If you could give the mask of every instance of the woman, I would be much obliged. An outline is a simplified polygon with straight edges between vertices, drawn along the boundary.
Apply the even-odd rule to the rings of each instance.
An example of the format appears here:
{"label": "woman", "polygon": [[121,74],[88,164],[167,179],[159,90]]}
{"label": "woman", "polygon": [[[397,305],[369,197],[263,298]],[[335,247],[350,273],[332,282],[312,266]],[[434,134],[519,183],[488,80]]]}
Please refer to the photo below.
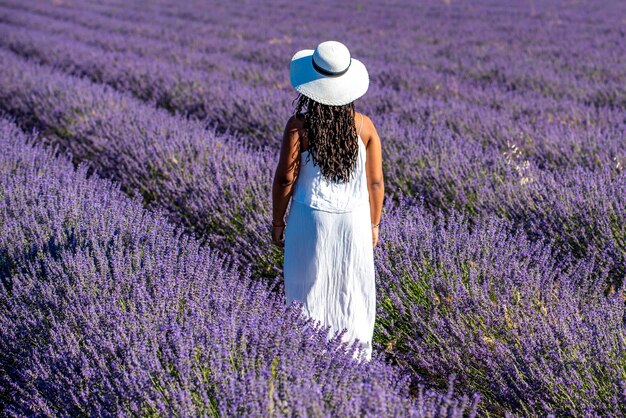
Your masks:
{"label": "woman", "polygon": [[[366,360],[371,360],[373,331],[376,309],[373,250],[377,243],[384,193],[380,137],[368,116],[354,112],[354,101],[367,91],[369,83],[367,70],[361,62],[351,58],[348,49],[340,42],[328,41],[319,44],[317,49],[298,51],[292,59],[290,69],[291,84],[299,93],[295,114],[287,122],[273,184],[273,244],[284,248],[284,277],[287,305],[297,298],[303,302],[304,313],[330,327],[328,339],[336,332],[347,329],[342,341],[359,340],[361,349],[354,353],[357,358],[362,351]],[[291,198],[291,203],[286,222],[284,217]]]}

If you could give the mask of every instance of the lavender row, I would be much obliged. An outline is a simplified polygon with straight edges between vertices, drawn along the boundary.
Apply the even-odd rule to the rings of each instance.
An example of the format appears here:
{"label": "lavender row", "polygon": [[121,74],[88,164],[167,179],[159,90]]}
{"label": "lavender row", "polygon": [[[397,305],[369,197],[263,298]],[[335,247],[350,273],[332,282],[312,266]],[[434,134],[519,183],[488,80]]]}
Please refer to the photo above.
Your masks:
{"label": "lavender row", "polygon": [[[541,169],[537,163],[527,157],[513,143],[504,154],[474,144],[459,142],[459,138],[445,131],[424,130],[414,134],[397,130],[418,145],[413,149],[405,148],[404,160],[399,158],[388,166],[387,178],[392,177],[396,192],[395,201],[403,194],[417,200],[422,199],[422,204],[430,213],[449,212],[454,209],[468,213],[474,221],[495,215],[508,220],[518,229],[524,230],[531,239],[545,237],[555,240],[555,249],[565,256],[570,254],[582,258],[592,256],[610,271],[607,291],[613,286],[621,286],[626,276],[626,175],[623,158],[617,158],[611,163],[592,170],[576,165],[555,171]],[[403,155],[399,146],[398,155]]]}
{"label": "lavender row", "polygon": [[[187,121],[177,121],[177,125],[173,125],[176,119],[168,115],[145,106],[106,88],[95,86],[83,80],[62,76],[51,77],[45,71],[45,67],[34,66],[14,57],[10,61],[11,55],[2,55],[5,65],[1,76],[6,77],[11,73],[6,69],[11,68],[14,72],[12,78],[3,78],[2,86],[12,86],[13,90],[2,90],[2,105],[10,104],[14,112],[21,115],[22,120],[37,120],[40,127],[45,127],[51,132],[63,133],[65,135],[52,139],[52,142],[63,144],[73,143],[73,150],[79,157],[90,158],[97,167],[101,168],[100,164],[106,164],[109,174],[124,181],[140,178],[135,167],[120,158],[141,161],[148,167],[157,167],[156,160],[147,160],[143,148],[146,144],[158,150],[166,145],[173,146],[183,143],[187,147],[177,154],[176,160],[185,166],[190,155],[196,155],[195,149],[201,141],[184,143],[174,141],[190,140],[188,136],[181,136],[181,132],[195,132],[204,141],[205,146],[220,144],[220,138],[209,138],[207,133],[199,126],[196,132],[191,129],[194,125]],[[411,230],[402,222],[411,222],[412,216],[425,216],[428,211],[425,203],[421,201],[417,215],[410,210],[400,211],[387,219],[382,237],[385,250],[377,252],[379,284],[378,295],[380,301],[394,300],[396,305],[390,305],[383,302],[379,314],[381,318],[393,318],[397,304],[406,300],[410,310],[417,309],[416,302],[403,296],[402,289],[393,288],[394,283],[410,284],[416,278],[415,271],[408,268],[404,271],[396,272],[394,276],[386,276],[385,266],[399,266],[398,259],[405,258],[419,261],[421,257],[413,256],[412,251],[422,248],[416,244],[423,241],[418,237],[414,242],[402,235],[397,231]],[[545,200],[550,199],[552,195],[567,197],[572,200],[568,206],[553,204],[542,206],[546,216],[545,221],[553,224],[540,223],[542,217],[531,217],[526,220],[540,233],[544,228],[552,233],[555,227],[561,227],[558,222],[570,221],[564,226],[587,227],[595,227],[593,222],[599,221],[601,227],[607,210],[613,210],[607,203],[608,191],[597,188],[597,184],[612,187],[621,183],[611,182],[609,176],[604,183],[597,181],[596,173],[588,173],[587,184],[591,187],[581,192],[575,183],[570,189],[573,195],[564,194],[563,190],[557,189],[559,193],[554,193],[554,189],[545,189]],[[168,201],[170,197],[163,192],[173,186],[167,183],[169,174],[159,181],[164,182],[152,191],[157,197],[156,203],[166,209],[174,218],[189,219],[188,214],[205,204],[198,196],[204,195],[198,183],[190,183],[196,199]],[[418,318],[411,316],[392,321],[385,319],[378,323],[388,323],[383,329],[378,329],[376,333],[377,349],[382,350],[393,340],[394,336],[415,328]],[[607,258],[588,274],[579,278],[580,285],[593,288],[588,297],[597,298],[604,289],[599,283],[605,284],[612,267],[620,264]],[[607,255],[608,250],[615,251],[620,249],[614,245],[621,244],[617,241],[611,246],[597,248],[592,241],[583,239],[588,231],[582,228],[581,244],[586,245],[588,250],[578,255],[588,263],[593,263],[593,258],[585,259],[587,254],[596,255],[600,257]],[[254,251],[263,254],[269,243],[264,244],[261,238],[247,244],[247,251],[238,251],[240,260],[245,263],[252,262],[246,257]],[[416,352],[427,350],[428,346],[401,344],[394,354],[397,358],[405,359],[414,357]],[[508,253],[507,257],[503,257],[503,263],[514,265],[535,264],[539,255],[526,256],[520,252],[521,259],[511,259],[512,255]],[[518,177],[520,187],[542,187],[543,181],[530,181],[535,179],[526,179],[532,183],[523,183],[522,179],[528,173],[511,168],[512,175]],[[467,386],[484,392],[486,397],[492,396],[489,389],[471,381],[478,376],[464,376]],[[241,206],[241,223],[251,229],[251,221],[255,212],[246,212],[247,207]],[[145,134],[150,121],[158,123],[157,136],[149,142]],[[129,110],[133,112],[131,124],[118,116],[109,120],[103,117],[119,111],[126,115]],[[205,217],[198,216],[194,220],[198,224],[188,224],[196,228],[203,222],[210,222],[212,217],[220,214],[207,212]],[[460,231],[460,236],[453,236],[450,241],[437,244],[442,246],[465,242],[462,238],[467,232]],[[246,178],[240,190],[245,191],[251,181],[256,181],[269,183],[269,178],[261,179],[251,176]],[[485,258],[480,268],[495,272],[492,258]],[[551,399],[555,395],[549,386],[543,388],[538,396]],[[213,206],[224,211],[222,204],[224,197],[215,192],[213,199],[217,199]],[[590,212],[591,218],[587,219],[571,216],[572,209],[581,213]],[[134,138],[137,134],[142,143],[121,143],[122,138]],[[505,247],[515,254],[517,241],[513,240]],[[504,241],[499,235],[491,240],[493,248]],[[505,396],[501,394],[491,401],[495,404],[503,404]],[[205,172],[201,175],[209,179],[225,170],[219,170],[214,173]],[[619,229],[601,232],[619,238]],[[96,150],[102,147],[103,154],[90,154],[86,151],[91,148]],[[458,365],[449,361],[446,366],[459,373]],[[179,130],[169,135],[166,127],[181,126]],[[521,195],[518,209],[524,205],[529,206],[527,201]],[[488,312],[474,312],[476,316],[490,317]],[[156,156],[163,155],[161,151],[152,151],[146,155]],[[623,223],[616,222],[608,227],[623,228]],[[123,135],[123,133],[134,126],[134,134]],[[469,242],[466,249],[476,248],[475,242]],[[574,281],[565,276],[559,280],[569,283]],[[484,373],[487,366],[483,365],[476,374]],[[566,184],[557,182],[551,187],[558,188]],[[255,195],[248,195],[252,201],[262,198]],[[80,115],[62,109],[80,110]],[[617,193],[615,199],[623,199],[624,193]],[[561,259],[560,255],[555,250],[553,259]],[[404,218],[397,213],[407,213],[412,215]],[[615,289],[608,293],[610,297],[615,297]],[[547,269],[546,277],[555,277]],[[144,124],[140,124],[142,115],[146,117]],[[265,202],[261,207],[269,208],[269,202]],[[487,247],[484,254],[489,254],[492,248]],[[117,137],[110,136],[112,132],[118,132]],[[23,88],[29,83],[31,91]],[[392,213],[390,205],[385,212]],[[492,281],[496,282],[501,276],[496,276]],[[164,142],[161,137],[172,138]],[[248,163],[262,165],[260,161]],[[213,151],[221,149],[214,145]],[[432,222],[426,218],[425,225]],[[514,410],[518,405],[509,405]],[[597,201],[595,207],[589,203]],[[495,294],[496,301],[501,296]],[[420,377],[418,372],[413,378]],[[197,180],[198,176],[189,176]],[[265,164],[272,159],[265,159]],[[600,404],[594,407],[603,408]],[[510,296],[506,293],[502,298]],[[585,299],[581,297],[581,305]],[[585,179],[581,176],[579,182]],[[606,223],[612,220],[608,217]],[[491,309],[493,305],[484,308]],[[501,386],[499,391],[505,391]],[[558,213],[558,217],[551,216]],[[221,155],[220,160],[226,157]],[[67,96],[62,97],[61,92]],[[510,157],[515,162],[514,156]]]}
{"label": "lavender row", "polygon": [[[625,125],[621,112],[608,110],[592,115],[581,110],[562,119],[543,118],[540,114],[522,116],[524,100],[515,101],[520,106],[509,106],[508,115],[477,103],[450,102],[448,98],[427,98],[407,102],[402,112],[391,111],[379,128],[381,135],[390,142],[390,149],[386,158],[392,170],[403,165],[405,154],[416,154],[426,161],[439,157],[406,139],[428,130],[434,143],[444,143],[451,134],[458,136],[458,141],[482,147],[488,144],[490,154],[507,152],[510,146],[515,146],[540,168],[551,169],[580,165],[591,168],[620,162],[626,152],[623,136]],[[248,132],[273,131],[282,129],[284,115],[291,112],[286,106],[290,101],[277,92],[265,98],[256,96],[250,89],[246,89],[212,78],[211,89],[216,96],[228,96],[228,100],[212,100],[210,106],[202,104],[202,91],[192,87],[207,82],[207,77],[189,74],[176,76],[176,69],[134,57],[111,55],[79,43],[72,43],[69,49],[64,39],[32,30],[22,30],[0,24],[0,30],[6,31],[3,43],[18,53],[40,62],[55,65],[77,75],[86,75],[98,82],[105,82],[122,91],[129,91],[142,100],[151,101],[171,110],[193,108],[217,122],[220,126]],[[387,104],[394,108],[401,108],[404,95],[397,93],[381,93]],[[242,137],[248,143],[270,143],[274,145],[280,140],[280,134],[264,140]],[[563,113],[568,113],[570,104],[562,101],[558,103]],[[545,111],[545,103],[533,105]],[[475,166],[485,161],[474,160]],[[224,82],[231,86],[219,88]]]}
{"label": "lavender row", "polygon": [[[500,40],[509,44],[507,49],[499,48],[495,52],[505,54],[524,52],[551,54],[552,62],[545,62],[541,68],[531,68],[531,71],[541,71],[555,64],[567,64],[562,69],[572,70],[587,63],[580,59],[580,52],[584,58],[601,54],[612,61],[603,64],[619,64],[619,55],[607,55],[613,46],[618,47],[620,34],[615,25],[619,23],[620,4],[615,2],[604,8],[587,7],[556,2],[542,4],[539,11],[529,13],[527,4],[499,8],[487,2],[472,5],[458,4],[451,7],[435,1],[414,5],[413,15],[406,14],[402,2],[392,5],[370,4],[359,13],[363,16],[379,16],[381,33],[369,32],[361,33],[364,45],[375,41],[377,46],[385,41],[381,36],[392,28],[399,32],[409,29],[416,38],[429,40],[419,47],[430,48],[434,44],[443,44],[449,52],[477,53],[458,47],[463,46],[480,46],[488,35],[496,35]],[[191,2],[173,7],[170,2],[146,5],[143,1],[104,4],[76,1],[69,4],[51,6],[35,2],[15,3],[11,6],[78,23],[85,26],[119,33],[131,38],[136,35],[183,47],[191,46],[204,53],[216,51],[222,45],[214,40],[217,35],[223,42],[240,41],[238,45],[225,43],[222,51],[232,51],[236,54],[246,47],[251,51],[258,48],[257,42],[267,42],[271,45],[293,42],[293,36],[287,38],[288,29],[278,25],[292,15],[296,8],[283,7],[264,17],[268,24],[263,32],[249,30],[249,22],[257,12],[258,8],[227,4],[213,5],[209,8],[204,4]],[[359,24],[353,21],[342,27],[320,17],[329,14],[340,15],[354,11],[349,6],[323,3],[298,7],[298,11],[316,11],[320,16],[319,22],[299,30],[296,37],[315,39],[330,32],[336,32],[344,36],[355,31]],[[411,40],[398,40],[396,45],[403,49],[397,54],[387,54],[383,58],[397,63],[412,59],[424,50],[416,50]],[[433,42],[432,31],[425,25],[416,25],[415,19],[447,20],[445,29],[437,34],[440,38]],[[562,45],[545,45],[535,42],[537,37],[551,38]],[[369,48],[367,57],[380,57],[387,52]],[[589,34],[593,31],[611,41],[601,44]],[[564,47],[577,55],[558,54],[557,49]],[[229,29],[222,26],[222,17],[229,17]],[[577,35],[573,42],[566,37],[571,34]],[[268,63],[278,64],[279,60],[272,59]],[[554,39],[556,32],[565,36]],[[404,50],[410,50],[413,54],[406,56]],[[267,8],[272,4],[271,0],[264,3]],[[282,36],[279,40],[271,37]]]}
{"label": "lavender row", "polygon": [[86,164],[74,169],[70,161],[29,143],[33,142],[7,121],[0,119],[0,183],[3,198],[0,210],[0,250],[3,256],[0,291],[0,403],[6,416],[39,414],[47,416],[96,415],[261,415],[422,416],[474,414],[468,398],[457,400],[420,387],[421,401],[410,400],[406,379],[395,369],[375,358],[370,362],[356,362],[338,336],[327,343],[325,330],[300,315],[297,304],[285,308],[282,299],[250,279],[248,270],[184,234],[166,221],[162,214],[143,210],[140,200],[127,198],[114,184],[88,175]]}
{"label": "lavender row", "polygon": [[[626,94],[623,81],[626,75],[619,56],[626,52],[618,26],[622,23],[618,17],[626,11],[617,1],[600,8],[552,2],[537,13],[528,13],[526,3],[497,8],[490,2],[447,4],[437,1],[419,4],[400,2],[393,5],[369,3],[356,14],[351,6],[338,7],[333,1],[295,7],[283,7],[266,17],[269,29],[258,34],[249,30],[248,22],[254,17],[258,7],[243,8],[238,6],[210,11],[199,2],[191,2],[180,9],[165,1],[147,11],[142,1],[133,4],[110,2],[113,6],[90,6],[103,14],[134,22],[140,21],[168,26],[179,26],[178,31],[184,34],[200,33],[215,26],[216,16],[237,16],[232,24],[241,30],[250,49],[239,56],[247,57],[250,63],[260,62],[278,65],[285,54],[281,48],[272,47],[272,41],[283,40],[309,42],[332,33],[351,42],[359,55],[376,65],[382,60],[396,66],[404,63],[391,74],[416,74],[416,64],[421,69],[435,67],[438,72],[451,73],[460,79],[496,85],[507,90],[534,90],[548,97],[559,98],[569,97],[600,105],[623,105]],[[280,24],[285,21],[297,20],[301,14],[317,15],[316,23],[294,32]],[[364,31],[360,19],[377,21],[377,30]],[[200,36],[196,43],[214,45],[212,38]],[[163,18],[164,14],[174,15],[174,19]],[[267,1],[264,6],[270,8],[273,2]],[[337,17],[345,24],[337,25]],[[393,39],[391,46],[387,39]]]}
{"label": "lavender row", "polygon": [[[192,70],[165,62],[160,62],[131,53],[106,52],[75,41],[69,49],[64,38],[37,31],[30,33],[14,26],[2,24],[2,45],[26,57],[61,68],[73,75],[86,76],[99,83],[106,83],[121,91],[130,92],[138,98],[173,112],[203,120],[210,124],[217,124],[221,130],[235,130],[255,140],[246,142],[261,144],[276,144],[285,121],[278,121],[279,114],[292,114],[287,102],[276,97],[277,93],[270,90],[247,86],[219,73]],[[276,115],[272,121],[267,121],[267,115]]]}
{"label": "lavender row", "polygon": [[86,80],[49,72],[49,68],[32,65],[7,52],[0,52],[0,107],[16,116],[25,126],[34,127],[45,133],[47,141],[69,150],[77,161],[89,160],[99,174],[119,182],[127,193],[141,195],[145,202],[166,211],[174,222],[181,224],[211,245],[238,254],[243,262],[253,264],[255,276],[273,277],[278,273],[278,249],[270,250],[269,238],[271,181],[274,169],[267,163],[275,157],[269,150],[252,150],[242,146],[235,137],[219,136],[199,124],[175,117],[117,92],[106,86],[95,85]]}
{"label": "lavender row", "polygon": [[[625,128],[621,112],[600,111],[596,114],[567,100],[534,102],[527,103],[529,97],[518,97],[513,101],[497,91],[469,90],[467,86],[459,86],[452,80],[447,81],[430,73],[435,78],[425,80],[434,87],[425,91],[429,99],[416,101],[409,96],[382,91],[371,102],[377,102],[376,113],[388,107],[392,109],[392,117],[402,124],[436,125],[463,136],[465,141],[484,141],[486,137],[504,151],[512,138],[524,146],[523,151],[544,167],[556,167],[580,164],[592,167],[612,163],[624,153],[622,137]],[[161,88],[172,74],[181,74],[186,71],[175,67],[163,68],[162,72],[169,76],[159,76],[152,71],[150,77],[143,72],[157,58],[153,56],[151,62],[135,61],[132,55],[122,59],[108,56],[91,63],[92,56],[99,57],[98,51],[86,49],[79,43],[70,48],[75,54],[67,53],[67,38],[53,39],[34,30],[19,34],[8,35],[7,40],[13,38],[9,43],[15,51],[80,73],[96,74],[96,81],[102,81],[100,75],[111,61],[125,61],[125,67],[114,70],[107,82],[123,90],[131,90],[141,98],[158,97],[159,102],[172,104],[171,94],[179,94],[186,89],[178,85]],[[219,122],[249,132],[259,129],[278,132],[281,128],[280,112],[267,112],[267,108],[280,109],[288,102],[287,98],[275,93],[270,100],[261,99],[266,105],[254,104],[254,92],[247,90],[243,95],[249,97],[244,101],[240,100],[235,110],[222,111],[230,107],[230,99],[220,101]],[[187,93],[192,95],[190,105],[174,106],[180,110],[187,108],[199,109],[206,108],[195,95],[193,88],[187,88]],[[382,80],[395,73],[416,74],[397,65],[381,71]],[[78,30],[76,35],[82,39],[86,37],[103,42],[107,38],[98,32],[86,34]],[[459,96],[472,100],[470,107],[457,104]],[[237,109],[246,110],[247,115],[257,115],[246,121],[239,120],[241,113]],[[192,76],[183,85],[190,87],[198,83],[198,77]],[[134,86],[133,76],[125,81],[133,71],[142,82]],[[418,79],[403,80],[406,85],[420,85]],[[437,90],[444,95],[440,101],[431,98]],[[147,76],[152,82],[148,88],[143,81]],[[385,81],[394,85],[402,80],[392,79]],[[238,88],[230,91],[239,99]],[[263,127],[259,128],[258,119],[263,119]],[[229,67],[240,68],[235,61]],[[500,111],[491,109],[496,103]],[[537,112],[528,114],[530,108]],[[213,78],[212,85],[219,85]],[[264,138],[260,142],[273,140]],[[523,141],[518,141],[518,133]],[[77,64],[80,70],[74,70]]]}
{"label": "lavender row", "polygon": [[[134,53],[101,51],[98,47],[85,45],[81,41],[92,40],[102,46],[111,36],[99,31],[87,31],[70,27],[72,35],[79,38],[81,42],[32,30],[17,29],[11,25],[4,26],[5,44],[17,52],[46,63],[58,66],[78,75],[86,74],[96,81],[109,83],[119,89],[131,92],[144,100],[151,100],[168,109],[196,116],[251,135],[250,141],[254,143],[274,143],[279,139],[283,121],[279,115],[291,112],[286,106],[292,98],[286,91],[286,71],[273,71],[281,75],[283,88],[252,87],[219,69],[255,68],[250,62],[243,66],[240,60],[229,60],[219,55],[220,64],[215,64],[209,72],[188,69],[186,64],[172,64],[157,55],[159,50],[139,56]],[[459,76],[443,68],[424,71],[418,76],[409,63],[380,65],[373,62],[373,87],[370,97],[364,99],[364,110],[374,114],[389,113],[408,127],[428,123],[436,115],[439,126],[451,126],[471,138],[484,137],[485,132],[495,131],[501,149],[508,131],[519,125],[524,126],[527,134],[537,138],[551,135],[551,125],[567,126],[566,138],[573,137],[577,142],[572,146],[557,140],[549,145],[559,147],[548,155],[538,154],[538,158],[557,156],[560,161],[577,161],[580,157],[571,148],[587,143],[587,137],[595,137],[597,131],[604,130],[599,141],[612,143],[611,149],[624,142],[612,139],[625,128],[621,112],[592,108],[567,99],[549,100],[521,89],[515,92],[503,92],[495,88],[477,87],[457,81]],[[23,23],[30,20],[13,14],[5,14],[4,20]],[[617,83],[601,85],[613,90],[621,85],[618,78]],[[149,51],[153,46],[142,46],[143,38],[135,47]],[[398,85],[407,87],[409,91],[402,94],[396,91]],[[459,109],[458,114],[451,115],[447,112],[452,106]],[[598,144],[594,141],[589,146],[597,145],[597,149],[605,150],[604,143]],[[412,88],[417,88],[418,99],[409,93]],[[30,25],[50,27],[35,22]],[[121,42],[113,37],[115,46]],[[535,157],[531,147],[527,152]],[[203,59],[213,62],[209,55]],[[286,54],[291,52],[278,48]],[[461,73],[471,70],[466,67]]]}
{"label": "lavender row", "polygon": [[[470,232],[467,223],[452,216],[446,225],[428,215],[419,207],[405,205],[390,211],[378,264],[380,312],[376,344],[378,349],[388,348],[402,365],[404,361],[415,370],[429,372],[435,380],[451,370],[460,373],[463,385],[483,391],[490,401],[489,408],[508,408],[526,413],[592,411],[600,413],[620,412],[620,399],[619,362],[624,349],[624,292],[618,292],[605,299],[599,296],[602,277],[589,278],[596,269],[593,263],[569,261],[557,263],[545,246],[530,243],[520,235],[509,236],[507,223],[493,219]],[[72,263],[64,259],[52,273],[43,267],[43,277],[54,278],[54,287],[69,280],[68,287],[77,285],[70,275],[80,275],[80,290],[93,290],[96,284],[84,283],[86,273],[76,265],[96,253],[101,255],[87,273],[98,273],[113,260],[127,260],[128,266],[113,268],[106,283],[118,283],[121,276],[142,277],[147,281],[145,290],[136,284],[128,294],[123,287],[113,294],[130,306],[148,295],[154,286],[164,291],[163,311],[173,310],[165,322],[169,324],[180,316],[193,321],[171,306],[170,300],[179,300],[192,311],[212,312],[232,305],[233,289],[242,276],[236,274],[221,287],[210,278],[210,285],[199,277],[197,264],[182,255],[173,257],[181,262],[173,267],[175,280],[160,285],[153,280],[163,274],[162,261],[182,252],[164,238],[164,231],[156,226],[149,227],[148,237],[159,241],[155,244],[143,235],[135,240],[119,231],[125,225],[135,233],[147,220],[164,222],[138,209],[140,202],[128,203],[129,209],[105,206],[111,199],[93,191],[85,195],[67,193],[81,188],[71,185],[70,164],[67,160],[56,169],[64,180],[56,187],[71,210],[51,206],[56,199],[51,187],[45,180],[45,195],[52,198],[37,201],[45,210],[24,210],[23,204],[5,214],[19,223],[5,235],[5,252],[14,263],[10,268],[10,278],[25,260],[44,258],[49,245],[52,256],[62,256],[65,248],[81,256]],[[610,398],[568,391],[572,403],[563,403],[565,371],[576,358],[576,372],[587,380],[577,382],[579,388],[586,384]],[[12,162],[33,158],[29,168],[36,171],[39,179],[55,179],[54,173],[41,173],[46,164],[37,158],[42,152],[25,151],[29,157],[17,158],[8,151],[19,149],[14,140],[3,154]],[[33,177],[19,178],[10,163],[7,170],[20,193],[40,194]],[[215,291],[230,295],[213,304],[199,306],[184,301],[196,295],[202,302]],[[171,292],[185,282],[185,272],[200,282],[197,287],[181,289],[182,295]],[[57,217],[42,231],[41,223],[27,216],[50,213]],[[247,301],[244,306],[260,311],[265,303],[249,304],[248,287],[233,297]],[[228,276],[227,262],[217,263],[210,272],[219,277]],[[102,339],[110,344],[111,335],[98,332],[106,324],[89,322]],[[567,330],[567,340],[559,347],[561,356],[548,354]],[[130,217],[120,223],[108,218],[101,220],[96,214],[114,217],[122,213]],[[44,287],[50,297],[58,311],[59,293]],[[157,269],[144,276],[135,271],[142,264]],[[118,313],[112,323],[134,323],[130,319]],[[125,248],[119,253],[110,249],[111,244],[120,243]],[[508,376],[513,364],[521,370],[515,377]],[[22,296],[40,294],[29,286]],[[148,303],[143,312],[154,312],[153,303]],[[598,379],[602,373],[613,376],[614,380]],[[99,242],[105,247],[99,252],[92,249]],[[102,303],[102,290],[92,297]],[[226,319],[219,316],[218,327],[223,328]],[[210,255],[200,254],[198,260],[211,260]],[[75,202],[80,202],[85,213],[79,213]],[[62,293],[73,307],[76,300]],[[585,364],[593,364],[601,370],[584,368]],[[236,322],[250,323],[241,314]],[[64,330],[74,338],[72,325]],[[180,335],[188,335],[189,329],[186,324]],[[24,310],[11,305],[14,314]],[[125,347],[129,353],[138,347]],[[21,323],[11,316],[11,323]],[[611,404],[610,395],[618,401]],[[269,309],[279,309],[274,303]],[[72,385],[81,381],[69,380]]]}
{"label": "lavender row", "polygon": [[[459,152],[461,155],[461,152],[460,151],[463,151],[461,150],[460,149]],[[522,167],[523,169],[523,166]],[[523,180],[523,177],[522,178]]]}
{"label": "lavender row", "polygon": [[[56,7],[43,3],[14,3],[6,2],[0,6],[0,14],[2,21],[18,26],[32,29],[39,28],[53,34],[67,36],[73,40],[101,48],[108,52],[131,52],[143,57],[149,57],[185,65],[191,68],[218,71],[226,69],[218,66],[218,59],[229,56],[228,51],[235,45],[226,42],[226,29],[214,25],[213,31],[201,35],[216,38],[221,37],[224,42],[213,47],[200,49],[193,43],[181,43],[173,41],[168,35],[181,32],[179,28],[164,27],[159,30],[153,25],[145,26],[138,22],[131,25],[89,11],[87,6],[81,9]],[[242,65],[228,70],[245,70]]]}
{"label": "lavender row", "polygon": [[[362,14],[376,16],[380,26],[393,22],[393,28],[384,28],[383,34],[397,39],[394,54],[386,54],[381,33],[360,33],[361,37],[355,38],[356,23],[340,29],[332,20],[321,19],[313,26],[298,31],[297,36],[284,30],[279,22],[293,19],[293,9],[283,7],[271,16],[267,29],[260,33],[250,32],[248,23],[257,9],[214,5],[206,15],[202,4],[192,4],[183,18],[166,16],[179,13],[181,8],[170,9],[168,3],[149,8],[142,4],[133,5],[126,3],[117,5],[76,4],[72,6],[52,7],[36,3],[30,5],[14,4],[13,7],[24,8],[109,33],[113,31],[127,37],[140,36],[141,52],[153,51],[154,59],[161,55],[180,57],[179,61],[191,66],[204,55],[218,50],[245,59],[245,70],[270,68],[279,74],[285,55],[289,57],[293,42],[310,43],[329,32],[350,40],[367,63],[379,68],[380,61],[391,63],[395,70],[387,73],[402,78],[417,72],[404,70],[434,68],[437,72],[455,75],[462,84],[464,80],[498,85],[502,89],[515,91],[534,90],[542,94],[559,99],[568,97],[598,104],[613,105],[622,102],[626,93],[623,87],[624,71],[617,52],[622,47],[612,8],[584,10],[579,6],[561,5],[556,17],[549,10],[529,16],[525,6],[500,10],[487,3],[470,7],[460,4],[454,7],[454,15],[441,3],[417,5],[417,16],[404,14],[401,7],[369,4]],[[316,4],[315,14],[341,14],[350,12],[327,4]],[[415,25],[415,17],[428,23],[434,20],[442,22],[444,30],[435,39],[428,24]],[[220,16],[228,17],[230,31],[220,25]],[[397,35],[408,32],[412,35],[411,39],[403,39]],[[124,48],[123,42],[115,42],[115,48]],[[546,40],[560,44],[546,47]],[[559,53],[566,48],[570,54]],[[559,6],[557,2],[549,7]]]}
{"label": "lavender row", "polygon": [[[281,254],[267,251],[270,188],[275,155],[270,149],[259,151],[244,149],[231,140],[216,139],[199,125],[170,116],[108,89],[74,78],[55,73],[50,77],[46,68],[32,65],[8,53],[0,54],[5,64],[0,73],[0,106],[17,115],[25,122],[54,133],[56,142],[72,150],[77,159],[90,159],[102,173],[121,182],[127,190],[139,189],[146,199],[167,210],[175,221],[205,237],[211,245],[226,246],[248,263],[253,263],[257,275],[270,276],[280,273]],[[412,132],[389,120],[386,124],[390,140],[386,148],[386,171],[391,199],[400,193],[424,198],[429,212],[455,207],[467,211],[479,218],[495,214],[509,219],[534,237],[545,236],[558,239],[563,254],[572,252],[581,257],[589,256],[588,243],[603,250],[597,257],[604,260],[611,270],[611,285],[619,285],[623,279],[626,254],[624,242],[626,219],[626,177],[620,159],[592,171],[575,166],[559,173],[543,170],[513,146],[505,153],[461,139],[444,128]],[[557,141],[563,131],[555,126],[553,136]]]}
{"label": "lavender row", "polygon": [[483,395],[487,412],[500,416],[509,410],[522,416],[622,416],[626,414],[626,369],[623,362],[626,349],[626,292],[622,289],[603,296],[608,270],[591,259],[582,260],[553,252],[554,242],[531,241],[522,234],[513,231],[510,223],[492,217],[474,225],[457,212],[447,217],[429,215],[419,206],[404,202],[388,209],[381,245],[376,261],[380,290],[377,329],[381,349],[386,347],[400,363],[420,374],[436,380],[447,373],[456,373],[464,390],[478,391]]}

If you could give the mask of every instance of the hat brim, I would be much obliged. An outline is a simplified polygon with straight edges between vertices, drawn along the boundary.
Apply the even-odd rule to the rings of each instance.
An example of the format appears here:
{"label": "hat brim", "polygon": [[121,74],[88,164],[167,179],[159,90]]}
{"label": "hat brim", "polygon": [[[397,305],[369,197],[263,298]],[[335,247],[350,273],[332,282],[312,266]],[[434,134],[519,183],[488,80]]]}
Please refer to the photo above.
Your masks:
{"label": "hat brim", "polygon": [[314,50],[307,49],[299,51],[292,58],[290,66],[290,80],[293,87],[302,94],[322,104],[338,106],[339,105],[347,105],[365,94],[369,86],[369,76],[365,66],[359,61],[353,58],[347,72],[339,76],[327,76],[316,71],[313,66],[312,59]]}

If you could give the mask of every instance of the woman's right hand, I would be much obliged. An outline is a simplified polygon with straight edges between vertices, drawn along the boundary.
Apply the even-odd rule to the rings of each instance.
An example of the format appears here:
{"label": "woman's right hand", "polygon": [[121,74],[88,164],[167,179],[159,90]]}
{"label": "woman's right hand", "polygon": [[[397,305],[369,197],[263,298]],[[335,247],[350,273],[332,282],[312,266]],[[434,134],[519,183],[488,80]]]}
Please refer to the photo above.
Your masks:
{"label": "woman's right hand", "polygon": [[280,248],[284,248],[284,233],[285,227],[284,225],[282,226],[275,226],[273,227],[272,236],[272,241],[274,245]]}

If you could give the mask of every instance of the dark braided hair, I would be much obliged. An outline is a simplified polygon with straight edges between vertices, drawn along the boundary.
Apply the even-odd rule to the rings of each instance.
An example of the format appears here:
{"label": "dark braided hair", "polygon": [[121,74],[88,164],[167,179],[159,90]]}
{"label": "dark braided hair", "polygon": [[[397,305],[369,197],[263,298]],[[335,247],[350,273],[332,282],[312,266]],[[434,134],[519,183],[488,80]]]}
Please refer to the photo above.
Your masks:
{"label": "dark braided hair", "polygon": [[355,125],[355,119],[354,102],[339,106],[324,105],[299,93],[295,110],[296,115],[301,114],[303,109],[308,110],[304,114],[304,129],[308,144],[309,154],[306,161],[313,157],[313,164],[319,166],[322,176],[336,183],[347,182],[356,169],[358,152],[358,138]]}

